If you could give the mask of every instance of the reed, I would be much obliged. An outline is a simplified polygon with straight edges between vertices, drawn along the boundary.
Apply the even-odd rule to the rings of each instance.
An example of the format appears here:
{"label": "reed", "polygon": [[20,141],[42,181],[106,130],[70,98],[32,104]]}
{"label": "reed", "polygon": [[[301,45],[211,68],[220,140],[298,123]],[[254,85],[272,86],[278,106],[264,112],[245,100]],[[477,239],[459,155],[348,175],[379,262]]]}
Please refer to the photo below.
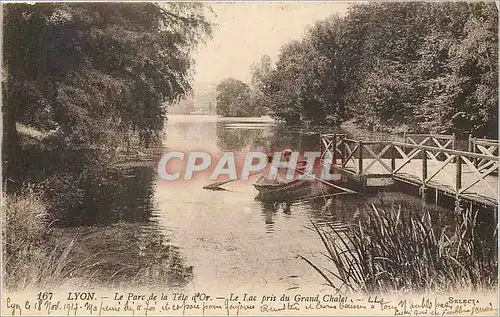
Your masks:
{"label": "reed", "polygon": [[376,207],[372,204],[364,213],[358,213],[353,224],[346,229],[340,229],[330,225],[319,226],[313,222],[314,227],[326,249],[326,255],[333,264],[335,270],[319,267],[304,257],[301,257],[323,276],[327,284],[340,292],[360,292],[365,293],[386,292],[396,293],[429,291],[476,290],[489,288],[497,284],[496,230],[486,233],[490,236],[485,239],[484,231],[479,234],[477,219],[478,211],[464,210],[453,228],[445,227],[439,228],[427,209],[417,212],[410,209],[406,213],[397,205]]}

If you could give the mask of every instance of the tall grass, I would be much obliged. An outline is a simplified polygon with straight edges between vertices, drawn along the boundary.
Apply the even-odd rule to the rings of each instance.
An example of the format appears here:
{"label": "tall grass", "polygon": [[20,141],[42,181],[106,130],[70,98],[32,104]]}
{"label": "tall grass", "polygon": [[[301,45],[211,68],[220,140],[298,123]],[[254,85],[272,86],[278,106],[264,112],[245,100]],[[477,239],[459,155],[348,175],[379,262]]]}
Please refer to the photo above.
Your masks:
{"label": "tall grass", "polygon": [[36,286],[55,286],[60,284],[78,268],[70,265],[68,256],[75,244],[75,240],[63,247],[48,248],[46,243],[52,222],[47,211],[46,204],[38,193],[33,188],[26,188],[14,194],[4,195],[2,236],[3,234],[3,277],[4,285],[9,289],[24,289]]}
{"label": "tall grass", "polygon": [[478,211],[464,210],[453,228],[445,227],[439,228],[428,210],[404,212],[393,204],[389,209],[384,206],[378,208],[372,205],[363,213],[358,214],[353,225],[347,230],[341,230],[331,225],[323,226],[313,225],[327,251],[325,255],[330,259],[334,269],[321,268],[305,258],[301,257],[323,276],[328,285],[341,292],[361,292],[365,293],[384,292],[406,292],[468,290],[485,289],[497,284],[496,231],[486,232],[479,230],[477,220]]}

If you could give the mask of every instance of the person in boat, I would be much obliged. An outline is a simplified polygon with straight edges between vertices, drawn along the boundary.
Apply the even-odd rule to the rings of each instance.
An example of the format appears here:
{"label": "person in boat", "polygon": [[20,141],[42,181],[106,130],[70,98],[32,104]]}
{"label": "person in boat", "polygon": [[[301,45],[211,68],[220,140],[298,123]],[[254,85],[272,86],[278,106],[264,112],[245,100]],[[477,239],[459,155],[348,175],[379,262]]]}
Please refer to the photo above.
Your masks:
{"label": "person in boat", "polygon": [[292,150],[290,149],[284,149],[286,150],[282,151],[282,154],[286,161],[289,161],[292,153]]}
{"label": "person in boat", "polygon": [[[286,179],[286,177],[288,170],[287,168],[279,168],[278,171],[277,178],[280,183],[286,183],[290,181]],[[289,202],[281,202],[281,207],[284,213],[290,215],[291,213],[291,203]],[[286,150],[282,151],[282,155],[285,161],[289,162],[291,157],[292,151],[291,149],[284,149]]]}
{"label": "person in boat", "polygon": [[[288,168],[284,167],[279,167],[275,166],[277,172],[274,178],[269,176],[269,171],[263,175],[263,179],[265,183],[270,184],[284,184],[289,182],[291,181],[287,179],[287,176]],[[281,154],[280,158],[280,162],[289,162],[291,158],[292,152],[292,150],[288,149],[286,149],[279,154]],[[268,155],[268,162],[271,164],[275,163],[273,161],[274,156],[272,155]]]}
{"label": "person in boat", "polygon": [[[278,168],[277,176],[276,179],[280,184],[287,183],[290,181],[287,178],[287,176],[288,168]],[[284,159],[284,161],[289,162],[291,157],[292,151],[291,149],[286,149],[281,152],[282,159],[283,157]]]}

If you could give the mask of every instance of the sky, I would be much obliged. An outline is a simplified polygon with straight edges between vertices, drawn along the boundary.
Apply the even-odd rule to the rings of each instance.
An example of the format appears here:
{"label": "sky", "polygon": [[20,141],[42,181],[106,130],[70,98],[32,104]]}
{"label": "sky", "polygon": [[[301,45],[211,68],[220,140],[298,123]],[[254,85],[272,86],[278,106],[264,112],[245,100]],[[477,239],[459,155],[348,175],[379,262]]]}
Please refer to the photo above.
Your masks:
{"label": "sky", "polygon": [[281,46],[295,39],[300,39],[308,26],[333,14],[344,15],[347,11],[348,6],[353,3],[339,2],[246,2],[228,3],[210,3],[216,15],[212,20],[217,24],[213,38],[199,48],[196,56],[195,77],[194,76],[195,86],[206,83],[217,84],[226,77],[232,77],[246,82],[250,81],[250,68],[252,64],[258,62],[263,54],[268,54],[274,63],[277,59]]}

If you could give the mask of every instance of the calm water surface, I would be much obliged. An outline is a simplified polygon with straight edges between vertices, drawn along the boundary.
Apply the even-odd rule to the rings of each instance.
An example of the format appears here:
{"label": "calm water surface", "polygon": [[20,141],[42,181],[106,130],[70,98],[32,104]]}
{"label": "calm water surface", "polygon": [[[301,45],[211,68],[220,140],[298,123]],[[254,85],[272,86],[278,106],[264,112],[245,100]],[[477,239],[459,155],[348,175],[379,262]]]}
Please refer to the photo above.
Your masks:
{"label": "calm water surface", "polygon": [[[224,185],[225,191],[213,191],[202,188],[211,182],[207,173],[198,175],[193,180],[163,181],[157,175],[156,166],[132,165],[114,170],[100,185],[95,201],[79,215],[79,226],[61,229],[55,233],[57,244],[66,245],[77,235],[78,243],[71,256],[75,263],[93,263],[82,280],[90,285],[99,284],[109,287],[142,287],[166,289],[170,288],[200,292],[209,292],[218,296],[227,296],[230,292],[268,294],[293,290],[303,294],[331,290],[316,271],[298,255],[305,257],[320,267],[335,271],[333,265],[322,253],[326,251],[317,233],[311,229],[311,220],[320,225],[327,223],[341,228],[351,221],[358,210],[369,208],[371,203],[380,204],[378,196],[339,196],[328,202],[322,197],[313,200],[293,202],[289,205],[256,200],[257,192],[252,185],[258,176]],[[278,151],[288,148],[298,151],[318,151],[319,134],[301,134],[280,128],[266,118],[218,118],[214,116],[202,116],[170,115],[162,142],[163,151],[207,151],[215,155],[229,150],[242,154],[250,151]],[[391,199],[408,204],[403,209],[421,208],[421,200],[394,193]]]}
{"label": "calm water surface", "polygon": [[[236,181],[223,186],[229,191],[212,191],[201,188],[210,182],[205,176],[191,180],[182,180],[170,183],[157,178],[155,196],[157,220],[169,242],[179,248],[186,265],[193,267],[193,276],[185,288],[202,289],[225,289],[247,291],[278,290],[319,288],[323,282],[320,276],[303,260],[296,256],[300,254],[320,265],[330,266],[322,254],[324,249],[316,233],[309,229],[311,219],[317,221],[332,221],[331,217],[324,216],[323,201],[294,202],[288,210],[281,204],[264,203],[255,199],[257,192],[250,184],[256,180],[256,176],[247,181]],[[319,136],[294,134],[281,132],[271,121],[261,118],[218,118],[214,116],[192,116],[170,115],[163,144],[166,149],[184,151],[201,150],[217,153],[228,151],[240,152],[278,150],[289,148],[301,150],[317,150],[319,146]]]}
{"label": "calm water surface", "polygon": [[[319,267],[335,271],[333,265],[323,254],[325,249],[317,233],[311,229],[311,222],[345,227],[359,210],[370,208],[372,203],[378,208],[391,208],[393,202],[403,210],[420,210],[422,203],[419,198],[398,193],[337,196],[329,202],[323,197],[307,201],[293,202],[289,205],[256,200],[257,192],[252,185],[258,176],[224,185],[225,191],[213,191],[202,188],[209,183],[208,173],[200,174],[191,180],[165,181],[157,177],[156,162],[150,166],[132,163],[113,170],[103,178],[87,206],[79,213],[76,226],[60,228],[54,232],[54,245],[67,245],[76,237],[78,246],[73,249],[70,259],[83,270],[80,275],[83,285],[98,285],[117,288],[136,287],[184,290],[188,292],[209,292],[214,296],[227,296],[230,292],[279,295],[288,290],[303,294],[330,291],[319,274],[298,255],[304,256]],[[278,127],[271,120],[263,118],[222,118],[199,115],[169,115],[162,143],[163,151],[208,151],[216,156],[228,150],[241,154],[251,151],[271,152],[289,148],[299,152],[319,150],[319,134],[302,134]],[[453,216],[442,209],[433,207],[438,218],[452,225]]]}

